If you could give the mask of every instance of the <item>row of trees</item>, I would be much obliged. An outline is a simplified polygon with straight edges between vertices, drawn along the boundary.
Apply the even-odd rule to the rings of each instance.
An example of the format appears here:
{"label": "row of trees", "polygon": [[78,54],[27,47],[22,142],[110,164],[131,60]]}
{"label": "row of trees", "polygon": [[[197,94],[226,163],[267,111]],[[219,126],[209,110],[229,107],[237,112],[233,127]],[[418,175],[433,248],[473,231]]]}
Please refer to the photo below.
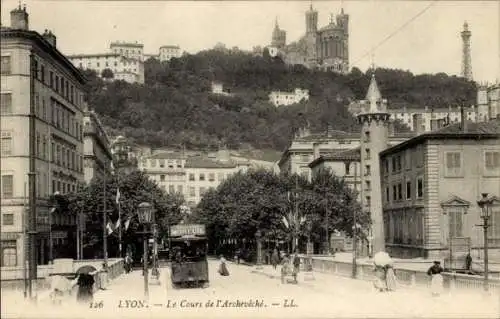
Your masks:
{"label": "row of trees", "polygon": [[246,173],[237,173],[223,183],[216,189],[212,189],[206,193],[202,199],[194,216],[194,221],[205,224],[210,242],[216,244],[228,239],[235,239],[241,242],[254,240],[257,229],[261,231],[263,240],[272,241],[278,240],[289,241],[293,238],[293,219],[291,213],[298,207],[299,217],[303,221],[297,230],[300,237],[310,236],[312,241],[318,243],[324,241],[327,227],[329,234],[335,230],[343,231],[348,235],[352,234],[354,210],[358,213],[357,222],[363,228],[370,224],[369,214],[361,212],[356,192],[351,189],[342,178],[337,177],[329,170],[322,170],[310,181],[297,175],[282,176],[263,170],[253,170]]}
{"label": "row of trees", "polygon": [[[166,234],[168,225],[177,224],[182,217],[180,209],[184,202],[182,194],[172,194],[163,192],[155,182],[150,180],[145,174],[139,171],[128,174],[109,175],[106,179],[100,178],[93,179],[86,187],[79,191],[65,196],[64,201],[67,205],[66,209],[72,212],[85,215],[86,229],[82,241],[84,248],[84,252],[94,253],[102,250],[103,215],[105,198],[107,215],[111,228],[116,227],[120,215],[121,217],[120,226],[122,230],[124,248],[129,243],[134,243],[139,235],[136,233],[142,229],[137,217],[137,210],[139,203],[148,202],[152,204],[155,210],[155,216],[159,229],[159,234]],[[117,245],[110,245],[109,253],[111,257],[117,254]],[[110,235],[110,242],[117,242],[116,238]],[[126,221],[129,227],[125,229]],[[91,258],[96,256],[85,256]]]}
{"label": "row of trees", "polygon": [[[301,66],[288,66],[278,59],[256,56],[241,51],[228,53],[217,50],[207,50],[193,55],[187,54],[165,63],[152,59],[145,61],[145,85],[131,84],[121,81],[104,81],[91,71],[85,71],[90,80],[89,103],[102,118],[105,125],[139,143],[157,147],[183,144],[188,148],[216,147],[221,141],[231,148],[238,148],[243,144],[249,144],[258,149],[270,148],[280,150],[287,146],[297,124],[297,113],[302,112],[313,130],[325,130],[328,124],[339,130],[355,131],[359,129],[355,120],[346,107],[351,100],[364,98],[372,71],[365,73],[354,67],[349,74],[343,75],[307,69]],[[414,75],[408,71],[385,69],[375,69],[377,80],[383,95],[392,104],[418,107],[455,105],[461,103],[474,103],[475,93],[474,83],[461,78],[443,74],[429,75]],[[268,93],[273,90],[291,91],[298,87],[310,90],[310,101],[289,106],[277,108],[268,101]],[[234,96],[214,96],[211,92],[211,81],[220,81]],[[106,77],[112,76],[106,71]]]}

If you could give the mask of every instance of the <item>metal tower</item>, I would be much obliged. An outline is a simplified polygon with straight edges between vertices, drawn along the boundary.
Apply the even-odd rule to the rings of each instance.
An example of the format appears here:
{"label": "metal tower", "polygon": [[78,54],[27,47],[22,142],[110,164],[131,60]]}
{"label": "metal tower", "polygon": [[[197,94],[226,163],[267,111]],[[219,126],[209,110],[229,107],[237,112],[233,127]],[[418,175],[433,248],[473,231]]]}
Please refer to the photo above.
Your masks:
{"label": "metal tower", "polygon": [[467,80],[472,81],[473,77],[472,75],[471,54],[471,47],[470,43],[471,33],[468,28],[468,23],[464,21],[463,30],[461,33],[462,41],[463,41],[462,56],[462,76],[467,79]]}

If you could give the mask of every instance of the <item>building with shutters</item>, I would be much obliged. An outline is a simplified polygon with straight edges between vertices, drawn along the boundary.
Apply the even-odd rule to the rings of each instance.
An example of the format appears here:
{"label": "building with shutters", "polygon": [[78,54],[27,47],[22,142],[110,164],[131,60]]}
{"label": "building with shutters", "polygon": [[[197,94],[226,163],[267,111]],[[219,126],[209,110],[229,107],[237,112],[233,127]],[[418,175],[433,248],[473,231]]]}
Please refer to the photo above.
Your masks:
{"label": "building with shutters", "polygon": [[[64,215],[58,220],[51,220],[49,213],[50,209],[49,197],[56,192],[63,194],[75,191],[84,184],[83,150],[83,124],[85,79],[78,69],[57,49],[55,35],[47,30],[42,34],[29,29],[29,16],[26,8],[20,6],[10,12],[11,23],[9,27],[1,26],[1,105],[0,109],[1,123],[1,266],[22,266],[25,254],[25,233],[27,217],[26,209],[28,202],[28,175],[30,168],[30,142],[34,143],[34,150],[36,175],[35,179],[37,230],[37,248],[38,264],[47,264],[49,260],[49,226],[52,222],[70,226],[75,226],[75,216]],[[69,226],[69,230],[56,233],[52,237],[53,241],[63,246],[71,246],[75,243],[76,228]],[[30,124],[30,118],[34,120],[34,132]],[[76,255],[76,247],[69,252]]]}
{"label": "building with shutters", "polygon": [[475,123],[467,121],[449,126],[434,132],[422,134],[385,150],[380,153],[381,173],[381,181],[386,247],[391,256],[400,257],[419,257],[439,259],[447,259],[452,251],[452,257],[462,261],[470,248],[474,257],[481,257],[483,246],[483,228],[476,226],[482,223],[477,202],[481,197],[481,193],[487,192],[496,199],[492,211],[488,241],[491,254],[500,257],[500,187],[500,124],[496,119],[486,122]]}

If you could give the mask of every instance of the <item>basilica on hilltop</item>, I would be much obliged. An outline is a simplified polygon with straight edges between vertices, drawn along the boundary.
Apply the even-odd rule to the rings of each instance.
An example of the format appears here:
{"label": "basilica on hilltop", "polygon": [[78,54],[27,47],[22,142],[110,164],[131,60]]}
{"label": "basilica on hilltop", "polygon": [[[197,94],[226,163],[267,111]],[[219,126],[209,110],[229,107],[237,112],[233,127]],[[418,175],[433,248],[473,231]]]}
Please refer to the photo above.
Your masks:
{"label": "basilica on hilltop", "polygon": [[268,49],[271,56],[280,56],[286,64],[293,65],[299,64],[309,68],[319,69],[341,73],[349,73],[349,50],[348,41],[349,33],[348,29],[349,17],[342,8],[335,20],[332,13],[329,24],[321,28],[318,28],[318,13],[311,4],[309,9],[305,14],[305,34],[297,41],[286,45],[286,31],[279,28],[277,19],[273,30],[271,44]]}

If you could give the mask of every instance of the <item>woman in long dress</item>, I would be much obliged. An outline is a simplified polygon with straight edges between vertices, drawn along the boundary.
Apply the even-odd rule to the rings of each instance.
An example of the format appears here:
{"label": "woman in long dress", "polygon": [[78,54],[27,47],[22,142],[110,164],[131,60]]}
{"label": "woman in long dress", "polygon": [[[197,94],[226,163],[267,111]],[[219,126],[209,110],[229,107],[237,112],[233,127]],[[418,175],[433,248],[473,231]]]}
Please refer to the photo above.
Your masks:
{"label": "woman in long dress", "polygon": [[439,261],[434,261],[434,265],[430,267],[427,273],[428,275],[432,277],[431,284],[431,291],[433,296],[438,296],[442,293],[443,289],[443,278],[441,274],[444,270],[441,266]]}
{"label": "woman in long dress", "polygon": [[385,275],[386,287],[387,291],[395,291],[397,287],[397,279],[395,275],[394,269],[393,269],[392,265],[387,265],[384,267],[385,271]]}
{"label": "woman in long dress", "polygon": [[386,277],[386,273],[384,267],[378,266],[376,265],[374,270],[375,274],[375,278],[373,283],[375,288],[376,289],[380,292],[383,292],[387,290]]}
{"label": "woman in long dress", "polygon": [[92,275],[88,274],[80,274],[77,281],[78,288],[77,295],[77,301],[81,303],[87,303],[87,304],[93,301],[93,291],[94,279]]}
{"label": "woman in long dress", "polygon": [[229,273],[226,265],[226,261],[224,257],[222,256],[220,256],[220,262],[219,269],[218,271],[220,275],[225,276],[229,276]]}

